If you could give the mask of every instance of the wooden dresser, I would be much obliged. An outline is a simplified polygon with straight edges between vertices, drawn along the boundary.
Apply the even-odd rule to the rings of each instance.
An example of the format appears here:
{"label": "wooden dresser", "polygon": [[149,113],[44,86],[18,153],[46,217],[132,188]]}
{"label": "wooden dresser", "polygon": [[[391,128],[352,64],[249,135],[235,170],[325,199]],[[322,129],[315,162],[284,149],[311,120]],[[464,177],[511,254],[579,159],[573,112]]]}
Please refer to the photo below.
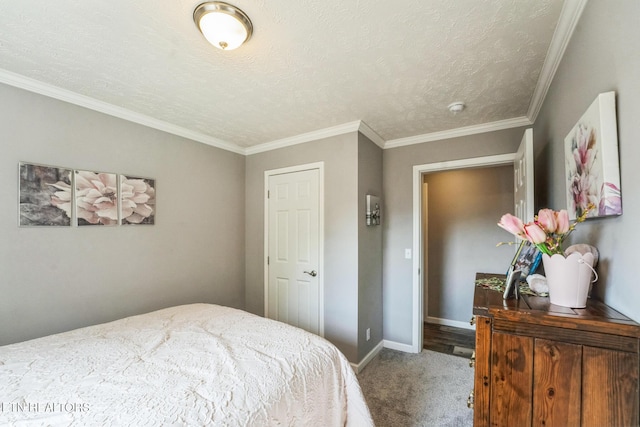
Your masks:
{"label": "wooden dresser", "polygon": [[[475,367],[474,389],[469,401],[474,409],[474,427],[500,426],[511,427],[534,426],[554,427],[589,426],[599,427],[638,426],[640,401],[639,386],[639,355],[640,325],[599,301],[590,299],[585,309],[573,309],[551,305],[548,298],[522,295],[517,299],[503,300],[501,292],[475,285],[472,323],[476,323],[476,345],[475,358],[470,364]],[[504,276],[479,273],[477,279]]]}

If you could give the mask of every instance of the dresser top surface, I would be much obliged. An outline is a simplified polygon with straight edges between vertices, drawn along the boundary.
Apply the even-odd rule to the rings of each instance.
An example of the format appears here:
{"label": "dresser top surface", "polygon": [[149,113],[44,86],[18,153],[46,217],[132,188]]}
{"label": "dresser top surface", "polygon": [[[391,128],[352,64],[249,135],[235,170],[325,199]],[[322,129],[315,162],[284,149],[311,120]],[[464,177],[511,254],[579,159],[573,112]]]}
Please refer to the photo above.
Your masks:
{"label": "dresser top surface", "polygon": [[[588,299],[586,308],[571,308],[551,304],[548,297],[527,295],[521,294],[518,298],[504,299],[501,292],[476,284],[474,293],[473,314],[521,322],[533,323],[550,326],[564,327],[605,332],[628,336],[640,337],[640,325],[631,319],[596,299]],[[495,277],[504,278],[503,274],[477,273],[476,281]]]}

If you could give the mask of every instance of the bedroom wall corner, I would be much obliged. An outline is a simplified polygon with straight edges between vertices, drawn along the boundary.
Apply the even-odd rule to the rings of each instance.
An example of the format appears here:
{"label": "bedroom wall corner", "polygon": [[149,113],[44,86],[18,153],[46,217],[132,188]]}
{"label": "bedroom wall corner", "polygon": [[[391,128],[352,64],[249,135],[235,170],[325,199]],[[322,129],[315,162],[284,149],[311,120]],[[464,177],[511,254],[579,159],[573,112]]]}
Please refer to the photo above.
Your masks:
{"label": "bedroom wall corner", "polygon": [[[382,167],[383,150],[363,134],[358,132],[358,262],[358,361],[363,361],[382,341],[382,240],[382,225],[366,226],[366,212],[365,199],[368,194],[378,196],[384,206]],[[368,328],[370,332],[368,340],[366,332]]]}
{"label": "bedroom wall corner", "polygon": [[[112,320],[169,306],[195,302],[215,303],[240,308],[244,307],[244,156],[226,151],[27,91],[0,84],[0,139],[2,143],[0,162],[0,292],[0,345],[15,342]],[[18,227],[18,165],[20,161],[94,171],[128,174],[156,179],[157,212],[155,225],[100,227]]]}

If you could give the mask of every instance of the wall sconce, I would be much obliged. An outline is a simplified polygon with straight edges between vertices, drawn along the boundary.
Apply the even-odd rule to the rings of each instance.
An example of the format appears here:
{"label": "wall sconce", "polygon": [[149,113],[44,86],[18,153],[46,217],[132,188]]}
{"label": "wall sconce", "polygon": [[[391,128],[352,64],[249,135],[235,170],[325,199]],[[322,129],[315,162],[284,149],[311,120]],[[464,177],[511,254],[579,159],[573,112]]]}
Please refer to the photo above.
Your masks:
{"label": "wall sconce", "polygon": [[379,197],[371,195],[366,195],[366,226],[376,225],[380,225],[381,217],[381,203]]}

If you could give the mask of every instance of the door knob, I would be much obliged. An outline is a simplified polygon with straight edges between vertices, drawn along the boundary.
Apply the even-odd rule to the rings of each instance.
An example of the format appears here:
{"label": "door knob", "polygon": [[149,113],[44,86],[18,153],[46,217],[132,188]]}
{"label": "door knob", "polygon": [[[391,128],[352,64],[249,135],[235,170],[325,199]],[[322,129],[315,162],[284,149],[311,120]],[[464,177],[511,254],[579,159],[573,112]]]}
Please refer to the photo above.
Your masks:
{"label": "door knob", "polygon": [[314,270],[310,270],[312,271],[303,271],[303,273],[308,274],[313,277],[316,277],[317,276],[317,272]]}

